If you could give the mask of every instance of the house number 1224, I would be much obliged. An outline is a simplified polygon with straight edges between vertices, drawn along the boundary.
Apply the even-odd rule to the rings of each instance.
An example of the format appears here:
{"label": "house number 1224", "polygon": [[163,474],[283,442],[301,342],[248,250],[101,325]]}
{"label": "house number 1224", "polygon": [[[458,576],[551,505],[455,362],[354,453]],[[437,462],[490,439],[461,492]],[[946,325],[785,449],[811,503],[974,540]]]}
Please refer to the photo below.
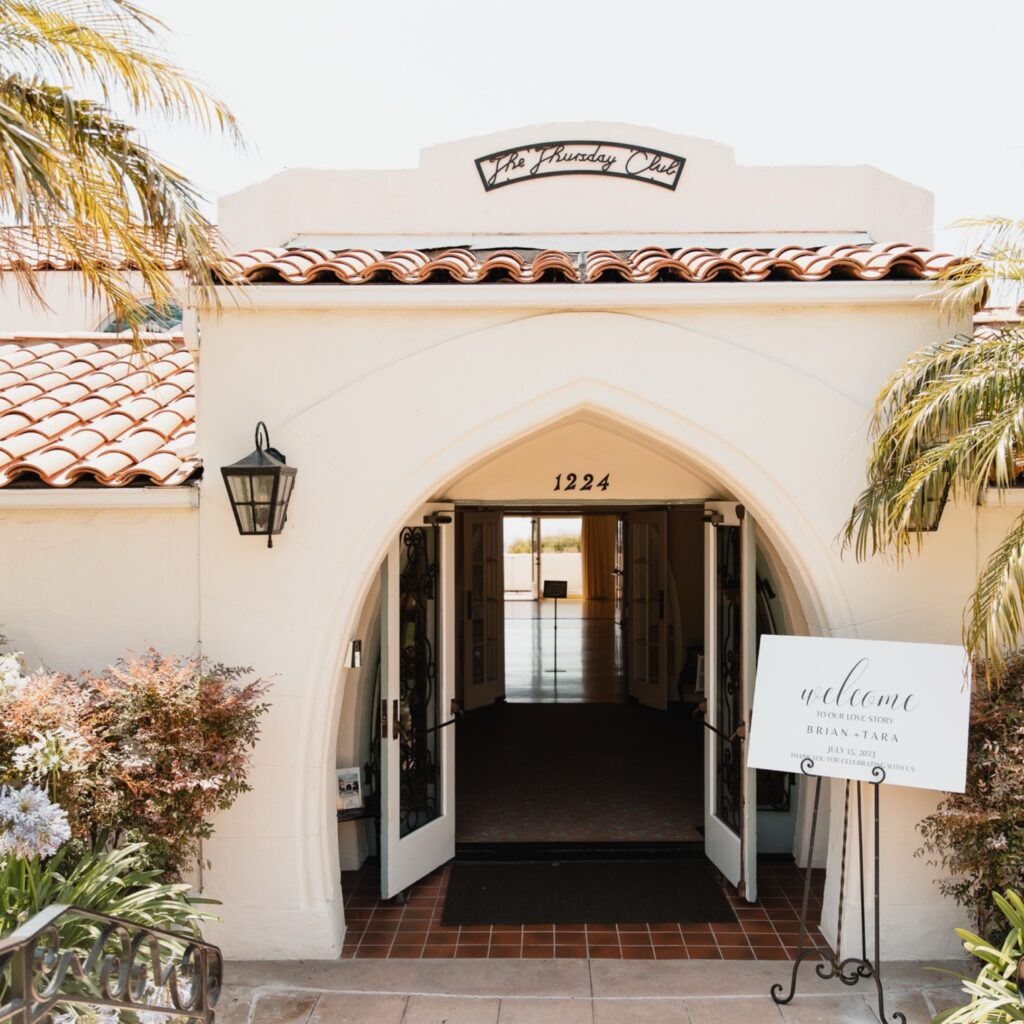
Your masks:
{"label": "house number 1224", "polygon": [[563,483],[563,474],[558,474],[555,479],[554,491],[589,491],[595,488],[605,492],[610,485],[610,475],[607,473],[595,483],[595,475],[591,473],[585,473],[580,477],[575,473],[565,473]]}

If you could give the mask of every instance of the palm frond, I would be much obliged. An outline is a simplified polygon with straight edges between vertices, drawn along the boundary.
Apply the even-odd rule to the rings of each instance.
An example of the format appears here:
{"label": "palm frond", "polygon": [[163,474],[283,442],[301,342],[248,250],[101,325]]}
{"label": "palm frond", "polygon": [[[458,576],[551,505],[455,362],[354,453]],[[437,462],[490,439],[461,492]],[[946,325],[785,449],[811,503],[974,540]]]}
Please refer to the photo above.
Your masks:
{"label": "palm frond", "polygon": [[0,51],[5,54],[5,71],[27,77],[55,78],[76,95],[96,91],[105,104],[124,98],[133,114],[146,110],[226,131],[239,144],[242,138],[235,118],[228,107],[168,60],[157,43],[163,24],[133,4],[110,0],[77,3],[66,0],[0,0]]}
{"label": "palm frond", "polygon": [[[136,136],[130,126],[112,116],[102,105],[74,98],[61,88],[10,76],[0,79],[0,212],[7,198],[11,214],[34,229],[30,240],[44,239],[66,253],[80,269],[87,286],[105,297],[116,316],[130,326],[139,343],[136,327],[147,318],[142,296],[134,294],[126,275],[109,260],[110,251],[124,253],[124,262],[137,270],[149,299],[167,305],[177,290],[167,269],[167,250],[173,248],[190,279],[211,298],[212,275],[222,259],[211,227],[201,210],[202,197],[188,179],[156,157]],[[16,273],[31,279],[30,264],[15,252],[6,254]]]}
{"label": "palm frond", "polygon": [[989,557],[965,613],[963,634],[965,645],[985,661],[987,678],[997,677],[1005,659],[1005,651],[1020,647],[1024,637],[1024,513],[1016,520],[1001,542]]}

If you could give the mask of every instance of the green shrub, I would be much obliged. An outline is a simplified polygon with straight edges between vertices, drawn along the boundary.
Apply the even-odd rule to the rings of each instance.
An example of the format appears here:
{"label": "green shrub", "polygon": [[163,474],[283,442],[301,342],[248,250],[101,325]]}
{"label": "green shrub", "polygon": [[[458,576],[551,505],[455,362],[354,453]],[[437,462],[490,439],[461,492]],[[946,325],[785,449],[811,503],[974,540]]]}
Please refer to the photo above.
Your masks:
{"label": "green shrub", "polygon": [[[68,845],[49,858],[12,856],[0,860],[0,938],[37,913],[54,904],[67,904],[129,920],[137,924],[199,937],[201,922],[214,916],[202,907],[213,901],[189,898],[187,885],[161,882],[158,870],[148,867],[143,844],[132,844],[119,849],[81,850]],[[100,933],[100,925],[71,915],[59,920],[61,950],[77,952],[84,964]],[[73,1021],[83,1024],[120,1020],[124,1024],[158,1018],[166,1024],[182,1019],[125,1010],[121,1013],[58,1005],[53,1021]],[[0,973],[0,1006],[9,998],[9,977]],[[69,979],[84,994],[97,995],[86,978],[80,981]],[[180,954],[182,947],[167,942],[166,955]],[[112,935],[109,951],[117,955],[119,938]]]}
{"label": "green shrub", "polygon": [[957,929],[967,952],[982,961],[983,965],[976,977],[958,974],[963,984],[963,990],[970,998],[966,1004],[943,1011],[934,1017],[934,1024],[1003,1024],[1007,1022],[1024,1020],[1024,1008],[1021,1004],[1016,979],[1017,964],[1024,952],[1022,937],[1024,933],[1024,904],[1016,892],[1009,890],[1002,896],[995,892],[992,897],[994,908],[990,917],[1000,919],[1005,938],[998,946],[979,936],[965,930]]}
{"label": "green shrub", "polygon": [[935,812],[918,825],[925,842],[920,854],[926,854],[949,871],[950,876],[937,881],[941,891],[972,912],[978,932],[996,943],[1002,939],[999,929],[1005,926],[1002,917],[995,913],[991,895],[1009,889],[1024,890],[1024,657],[1017,656],[1007,664],[1002,685],[996,690],[978,686],[972,698],[966,789],[963,794],[947,794]]}

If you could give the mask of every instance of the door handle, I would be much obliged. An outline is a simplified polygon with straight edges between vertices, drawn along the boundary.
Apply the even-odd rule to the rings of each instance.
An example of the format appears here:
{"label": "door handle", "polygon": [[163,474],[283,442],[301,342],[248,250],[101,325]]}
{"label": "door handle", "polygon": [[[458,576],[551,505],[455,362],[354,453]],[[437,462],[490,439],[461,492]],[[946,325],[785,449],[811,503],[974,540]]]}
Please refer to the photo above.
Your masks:
{"label": "door handle", "polygon": [[400,726],[399,717],[399,701],[395,699],[392,706],[393,713],[392,722],[392,739],[398,739]]}
{"label": "door handle", "polygon": [[665,592],[663,589],[659,591],[659,619],[663,620],[665,617]]}

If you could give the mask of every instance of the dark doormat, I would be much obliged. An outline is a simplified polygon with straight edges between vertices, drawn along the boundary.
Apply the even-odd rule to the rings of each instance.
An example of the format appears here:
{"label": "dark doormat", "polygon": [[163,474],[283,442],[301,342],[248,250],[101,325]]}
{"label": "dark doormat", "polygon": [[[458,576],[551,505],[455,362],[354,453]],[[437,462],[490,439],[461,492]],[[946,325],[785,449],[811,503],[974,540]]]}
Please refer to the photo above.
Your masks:
{"label": "dark doormat", "polygon": [[733,922],[737,920],[707,860],[690,860],[612,861],[455,862],[451,867],[442,921],[444,925],[670,923]]}

